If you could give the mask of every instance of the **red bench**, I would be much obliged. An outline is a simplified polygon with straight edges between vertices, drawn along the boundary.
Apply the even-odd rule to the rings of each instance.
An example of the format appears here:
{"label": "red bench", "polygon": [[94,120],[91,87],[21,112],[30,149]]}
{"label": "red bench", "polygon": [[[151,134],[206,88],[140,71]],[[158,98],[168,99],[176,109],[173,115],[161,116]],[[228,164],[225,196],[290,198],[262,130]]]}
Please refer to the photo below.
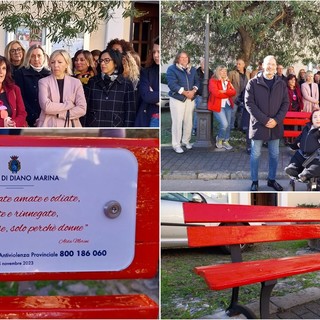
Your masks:
{"label": "red bench", "polygon": [[[134,235],[131,242],[135,252],[129,265],[108,271],[104,271],[100,264],[107,264],[107,259],[101,259],[97,266],[97,271],[85,267],[79,268],[80,272],[74,271],[53,272],[47,270],[24,272],[4,272],[4,266],[0,261],[0,269],[1,281],[29,281],[52,280],[97,280],[120,279],[140,279],[151,278],[157,275],[159,256],[159,144],[158,139],[127,139],[105,138],[29,137],[19,136],[1,136],[0,146],[2,155],[8,148],[12,148],[21,161],[21,171],[8,176],[17,177],[22,171],[26,172],[28,166],[19,147],[36,150],[45,147],[57,149],[64,147],[68,150],[87,150],[88,154],[80,153],[79,166],[83,163],[84,159],[89,159],[97,166],[101,160],[101,154],[105,149],[112,153],[119,150],[130,157],[136,159],[137,177],[136,194],[136,207],[130,207],[136,220]],[[145,294],[131,294],[129,295],[79,296],[12,296],[0,298],[0,318],[18,318],[29,319],[44,318],[57,319],[82,318],[102,319],[111,318],[131,319],[135,318],[150,319],[158,318],[159,309],[158,304]],[[83,188],[97,201],[95,197],[99,190],[88,189],[89,175],[87,180],[83,182]],[[62,168],[70,172],[69,165],[75,161],[71,151],[66,158],[66,166]],[[78,221],[80,212],[72,212],[72,206],[69,202],[66,214],[78,214],[74,219]],[[2,252],[10,250],[11,244],[2,240]],[[8,171],[8,161],[2,164],[1,174],[5,175]],[[94,239],[100,237],[107,239],[106,234],[92,232]],[[88,212],[89,224],[93,221],[96,211]],[[6,228],[5,219],[0,216],[0,223],[2,228]],[[32,250],[21,243],[21,250]],[[106,188],[110,183],[114,185],[116,181],[105,181]],[[2,204],[0,211],[4,216],[6,212]],[[7,192],[2,184],[2,196]],[[74,260],[70,258],[69,265],[76,264]],[[43,161],[51,161],[51,158],[43,157]],[[52,266],[53,262],[47,266],[52,269],[59,266]],[[106,170],[111,163],[105,163]],[[99,255],[98,250],[91,255]],[[60,206],[61,216],[64,213]],[[34,158],[35,166],[38,160]],[[124,211],[125,202],[121,210]],[[126,236],[124,230],[122,237]],[[20,194],[18,189],[15,194]],[[107,218],[102,213],[103,219]],[[104,171],[100,175],[104,177]],[[9,184],[9,178],[5,183]]]}
{"label": "red bench", "polygon": [[[269,302],[272,290],[279,278],[320,270],[320,253],[276,259],[260,260],[243,262],[239,244],[249,244],[256,243],[319,238],[320,230],[320,224],[306,224],[312,222],[320,223],[320,210],[316,208],[306,208],[286,207],[213,204],[202,204],[184,203],[184,219],[187,224],[201,223],[201,226],[191,226],[187,227],[189,247],[197,247],[230,245],[232,263],[196,267],[194,272],[203,277],[211,290],[221,290],[232,288],[231,302],[226,311],[229,316],[244,314],[248,319],[257,317],[252,311],[238,303],[239,287],[261,282],[260,311],[261,319],[269,318]],[[249,222],[265,222],[269,225],[245,225]],[[224,223],[224,226],[206,226],[205,223]],[[289,222],[294,224],[273,224],[280,222]]]}
{"label": "red bench", "polygon": [[306,123],[310,122],[310,117],[311,113],[307,112],[295,112],[289,111],[287,113],[283,123],[285,127],[286,126],[294,126],[294,129],[290,130],[285,128],[284,132],[284,136],[285,138],[296,137],[301,133],[301,131],[298,127],[298,126],[303,127]]}

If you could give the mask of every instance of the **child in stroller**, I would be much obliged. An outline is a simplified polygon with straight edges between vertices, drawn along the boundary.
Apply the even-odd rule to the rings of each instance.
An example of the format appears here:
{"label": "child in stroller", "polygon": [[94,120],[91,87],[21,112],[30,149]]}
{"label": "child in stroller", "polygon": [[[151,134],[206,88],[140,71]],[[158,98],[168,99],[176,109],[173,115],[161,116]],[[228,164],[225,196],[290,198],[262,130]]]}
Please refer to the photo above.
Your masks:
{"label": "child in stroller", "polygon": [[291,177],[296,180],[304,182],[309,182],[311,178],[320,178],[320,110],[314,110],[312,113],[310,118],[311,122],[307,123],[303,129],[301,133],[290,147],[295,150],[297,150],[291,159],[289,165],[285,168],[285,172]]}

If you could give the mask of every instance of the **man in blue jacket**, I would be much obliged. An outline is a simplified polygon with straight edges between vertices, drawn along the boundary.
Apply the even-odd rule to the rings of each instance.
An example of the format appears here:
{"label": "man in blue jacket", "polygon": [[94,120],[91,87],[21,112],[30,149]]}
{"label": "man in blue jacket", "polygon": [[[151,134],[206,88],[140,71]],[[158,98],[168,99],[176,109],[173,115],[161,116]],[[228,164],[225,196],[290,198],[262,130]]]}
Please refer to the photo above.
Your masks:
{"label": "man in blue jacket", "polygon": [[194,101],[195,95],[199,87],[199,79],[195,68],[190,65],[190,57],[185,51],[181,51],[176,56],[173,64],[167,69],[167,79],[169,90],[170,88],[169,94],[170,100],[169,100],[172,123],[172,147],[176,153],[184,153],[182,146],[185,146],[188,150],[192,149],[192,145],[190,144],[192,129],[194,105],[195,105]]}
{"label": "man in blue jacket", "polygon": [[261,148],[264,141],[268,141],[269,163],[269,169],[267,185],[277,191],[283,191],[282,186],[275,181],[279,155],[279,143],[284,131],[283,122],[289,106],[289,101],[286,84],[283,80],[276,75],[276,70],[277,64],[274,56],[266,56],[263,62],[263,71],[258,73],[257,76],[249,81],[246,87],[245,98],[245,104],[250,116],[249,138],[251,139],[251,153],[250,162],[252,185],[249,191],[258,191],[258,177],[259,161],[261,153]]}

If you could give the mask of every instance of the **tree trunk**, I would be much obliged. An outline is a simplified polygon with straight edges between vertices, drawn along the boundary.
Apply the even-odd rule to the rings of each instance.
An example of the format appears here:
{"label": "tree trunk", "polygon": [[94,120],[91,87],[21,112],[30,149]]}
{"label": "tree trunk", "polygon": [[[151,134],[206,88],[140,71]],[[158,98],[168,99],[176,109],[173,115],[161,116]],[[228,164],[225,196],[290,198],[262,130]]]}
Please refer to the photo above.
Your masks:
{"label": "tree trunk", "polygon": [[244,28],[240,28],[239,31],[239,33],[241,37],[241,50],[242,56],[246,65],[246,66],[250,64],[252,55],[252,53],[254,50],[255,44],[254,40],[250,35]]}

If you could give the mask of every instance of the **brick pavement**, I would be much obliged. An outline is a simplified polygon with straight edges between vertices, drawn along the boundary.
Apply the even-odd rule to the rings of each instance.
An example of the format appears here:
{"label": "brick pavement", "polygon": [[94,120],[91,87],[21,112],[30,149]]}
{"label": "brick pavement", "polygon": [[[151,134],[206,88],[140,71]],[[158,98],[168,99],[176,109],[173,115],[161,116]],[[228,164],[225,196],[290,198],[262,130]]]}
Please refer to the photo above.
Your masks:
{"label": "brick pavement", "polygon": [[[303,289],[298,292],[288,294],[284,296],[276,297],[271,297],[270,310],[271,315],[270,316],[271,319],[320,319],[320,288],[316,287],[312,287]],[[246,319],[243,315],[236,316],[231,318],[226,315],[225,311],[220,310],[215,313],[211,315],[206,316],[202,319]],[[247,305],[256,315],[259,315],[259,302],[258,300],[254,302]]]}
{"label": "brick pavement", "polygon": [[[191,150],[187,150],[182,154],[176,154],[170,146],[162,146],[161,151],[161,177],[168,180],[175,179],[250,179],[250,165],[249,161],[250,157],[241,147],[237,147],[230,151],[224,149],[208,148],[194,148]],[[287,178],[284,169],[288,164],[294,151],[283,145],[280,149],[279,163],[277,173],[277,179],[283,178]],[[262,148],[259,172],[259,178],[263,179],[267,178],[268,170],[268,153],[267,148]]]}

